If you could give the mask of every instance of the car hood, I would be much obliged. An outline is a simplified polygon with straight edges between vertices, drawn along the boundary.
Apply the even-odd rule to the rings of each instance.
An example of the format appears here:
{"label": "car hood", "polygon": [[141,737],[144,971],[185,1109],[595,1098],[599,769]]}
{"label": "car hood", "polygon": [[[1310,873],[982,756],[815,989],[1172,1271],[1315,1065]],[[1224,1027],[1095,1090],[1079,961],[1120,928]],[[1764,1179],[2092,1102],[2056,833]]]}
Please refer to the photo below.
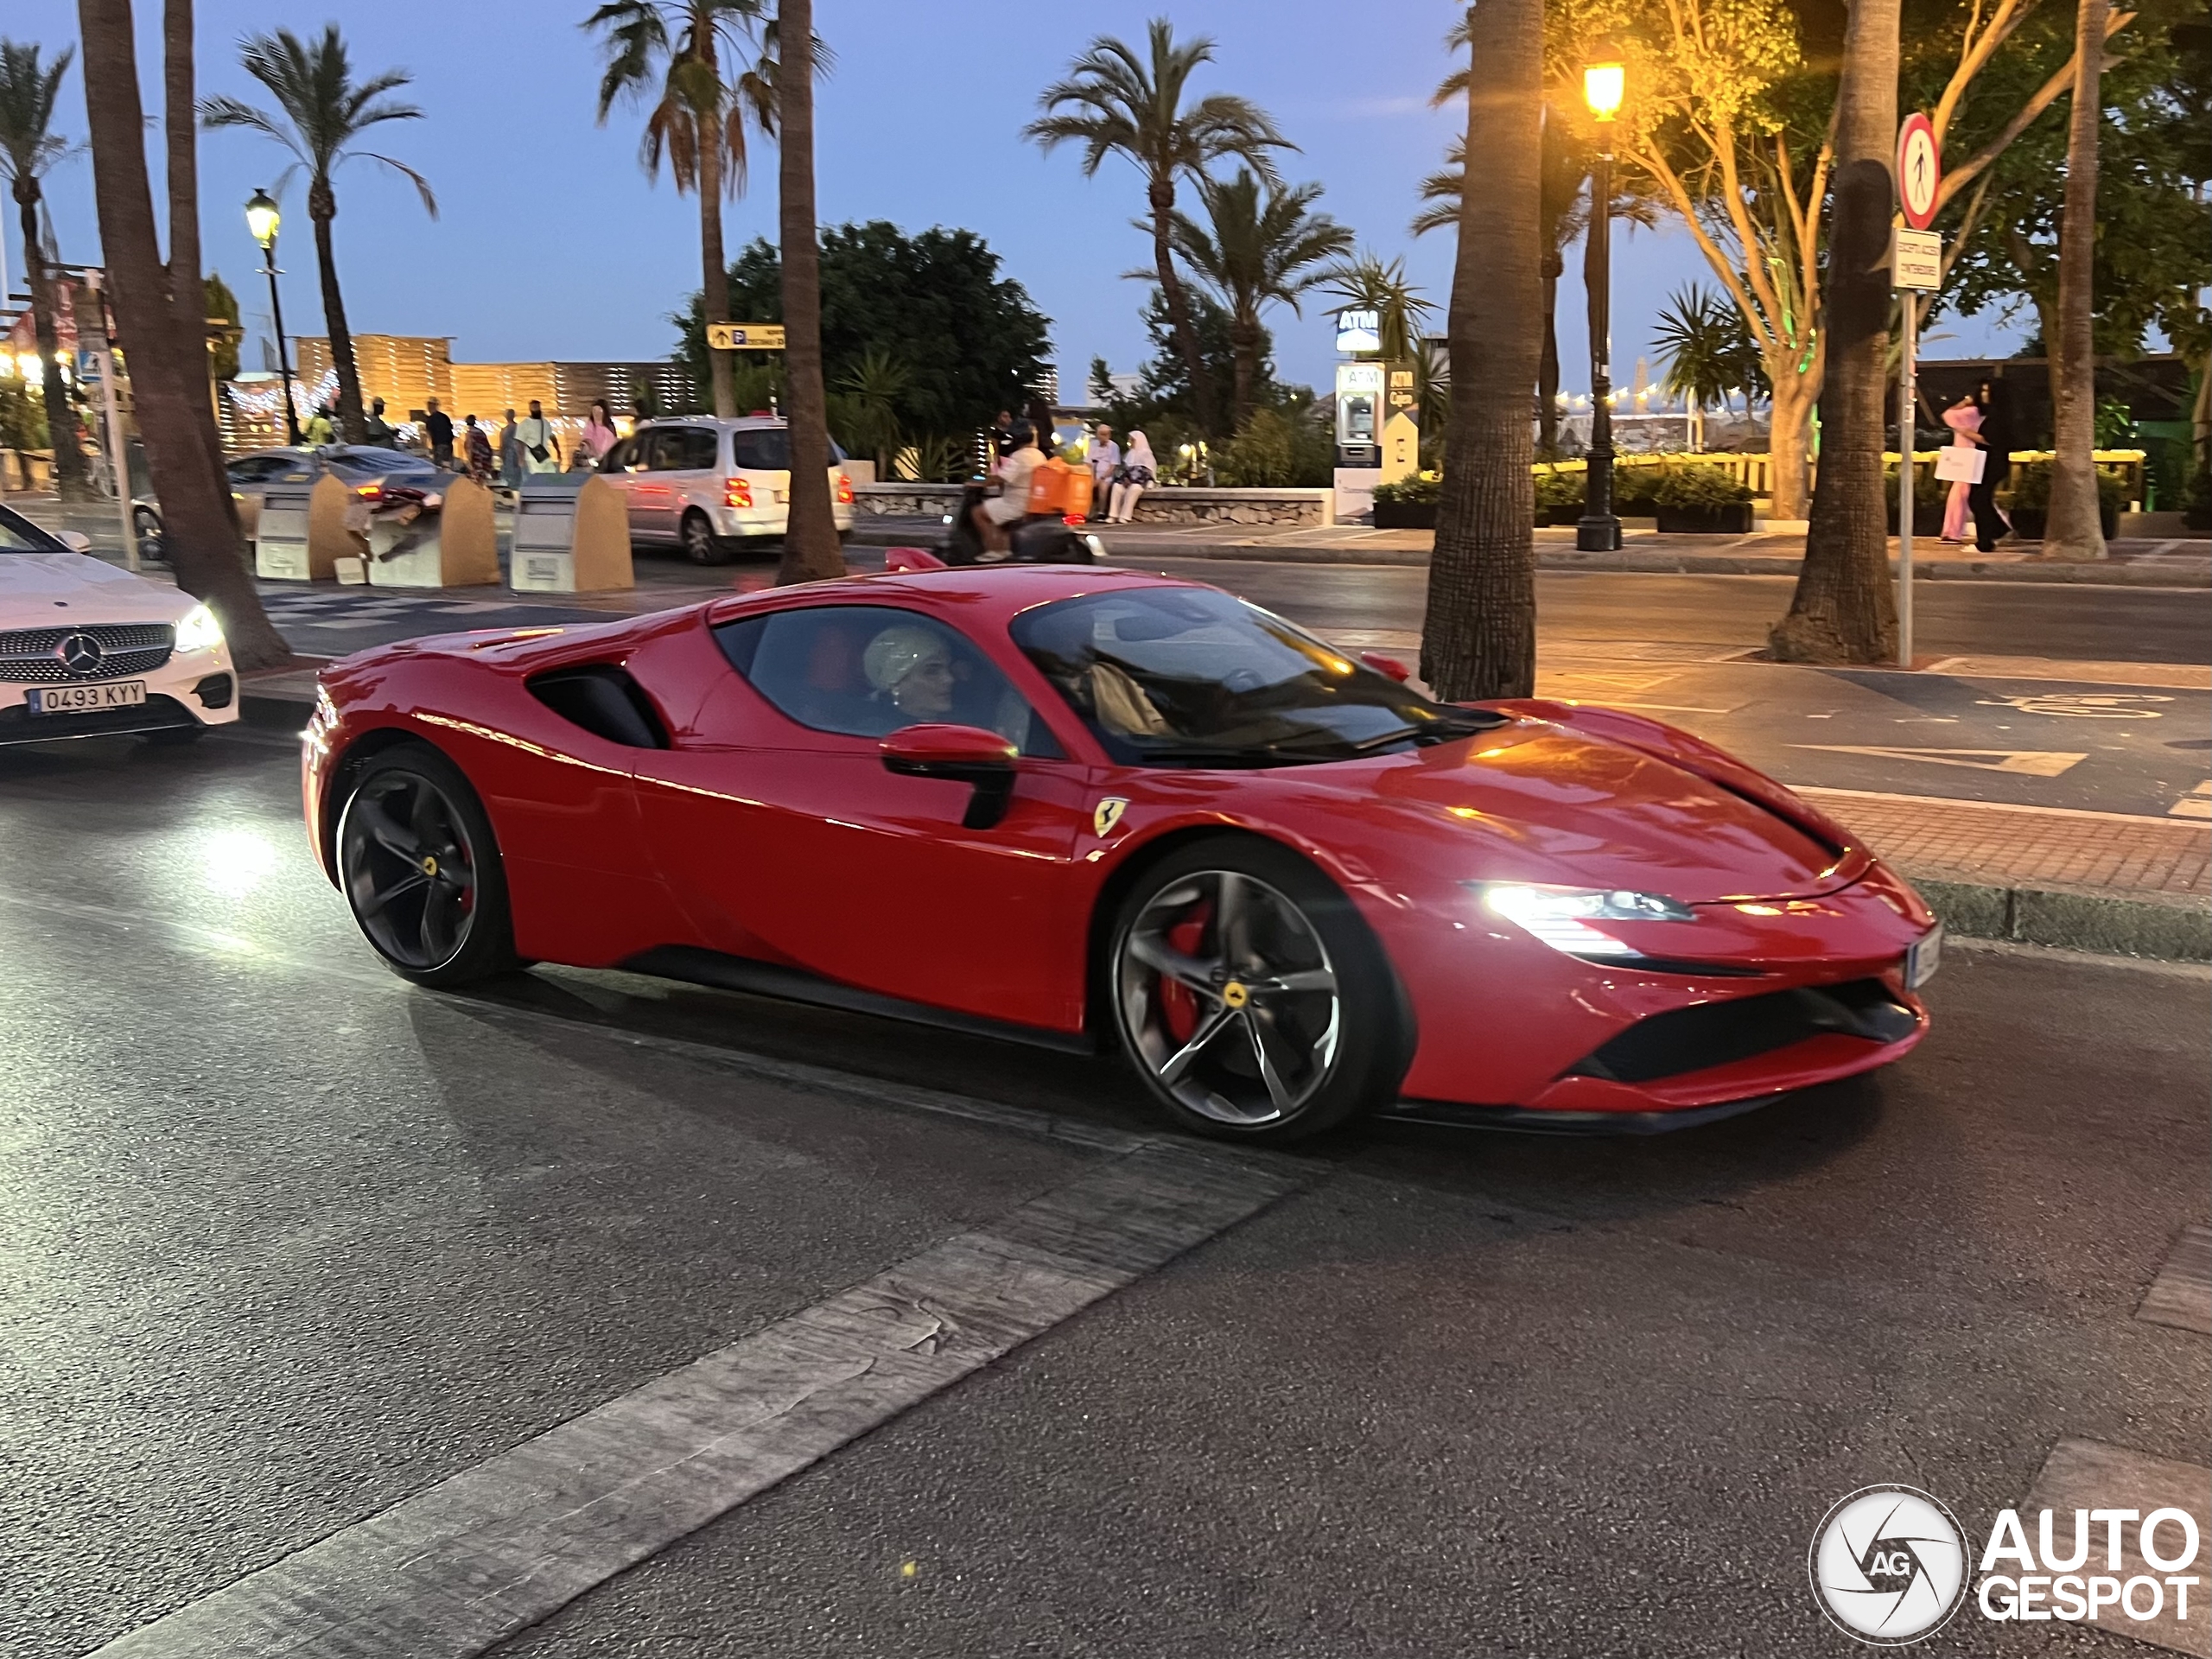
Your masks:
{"label": "car hood", "polygon": [[197,601],[178,588],[147,580],[93,557],[73,552],[48,554],[0,553],[0,629],[64,626],[69,623],[171,622],[183,616]]}
{"label": "car hood", "polygon": [[1798,824],[1685,768],[1643,751],[1541,721],[1521,719],[1470,740],[1393,758],[1372,779],[1376,796],[1431,818],[1447,815],[1484,843],[1470,877],[1623,888],[1662,893],[1691,904],[1817,895],[1858,880],[1867,861],[1861,850],[1832,846]]}

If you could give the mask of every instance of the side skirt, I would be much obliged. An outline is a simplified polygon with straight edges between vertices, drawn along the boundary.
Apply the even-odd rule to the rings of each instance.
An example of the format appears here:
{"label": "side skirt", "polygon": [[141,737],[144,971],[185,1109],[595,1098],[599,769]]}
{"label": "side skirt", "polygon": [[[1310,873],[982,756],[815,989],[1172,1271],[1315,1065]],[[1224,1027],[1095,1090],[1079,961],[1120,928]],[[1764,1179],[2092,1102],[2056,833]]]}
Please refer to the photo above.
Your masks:
{"label": "side skirt", "polygon": [[1098,1045],[1089,1033],[1060,1032],[986,1019],[852,987],[799,969],[774,965],[693,946],[660,946],[642,952],[618,964],[624,970],[745,993],[902,1020],[962,1033],[1088,1056],[1098,1053]]}
{"label": "side skirt", "polygon": [[1789,1091],[1781,1091],[1699,1108],[1645,1112],[1548,1110],[1514,1107],[1493,1107],[1405,1098],[1375,1115],[1373,1122],[1412,1123],[1554,1135],[1584,1136],[1649,1136],[1689,1128],[1732,1117],[1777,1102]]}

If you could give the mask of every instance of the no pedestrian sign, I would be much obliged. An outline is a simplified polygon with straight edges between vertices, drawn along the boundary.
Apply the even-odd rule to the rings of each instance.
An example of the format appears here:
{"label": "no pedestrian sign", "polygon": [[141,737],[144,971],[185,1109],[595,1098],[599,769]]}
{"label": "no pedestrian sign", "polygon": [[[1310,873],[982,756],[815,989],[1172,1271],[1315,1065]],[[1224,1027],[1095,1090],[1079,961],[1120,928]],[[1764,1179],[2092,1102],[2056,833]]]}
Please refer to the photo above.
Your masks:
{"label": "no pedestrian sign", "polygon": [[1907,224],[1915,231],[1925,231],[1936,215],[1942,172],[1940,148],[1932,124],[1923,113],[1915,111],[1900,126],[1896,158],[1896,182],[1901,209]]}
{"label": "no pedestrian sign", "polygon": [[782,350],[785,348],[785,326],[779,324],[709,323],[706,329],[708,344],[711,348],[723,350]]}

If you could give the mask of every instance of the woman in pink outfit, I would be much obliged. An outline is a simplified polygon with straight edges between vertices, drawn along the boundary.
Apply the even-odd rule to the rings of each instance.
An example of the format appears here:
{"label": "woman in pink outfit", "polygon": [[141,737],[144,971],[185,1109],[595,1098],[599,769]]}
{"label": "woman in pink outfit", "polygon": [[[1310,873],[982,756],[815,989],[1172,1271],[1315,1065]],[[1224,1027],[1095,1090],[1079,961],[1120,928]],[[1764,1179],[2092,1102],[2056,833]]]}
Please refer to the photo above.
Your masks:
{"label": "woman in pink outfit", "polygon": [[[1984,417],[1974,394],[1969,392],[1942,413],[1942,420],[1955,432],[1951,447],[1969,448],[1980,447],[1980,429]],[[1973,486],[1965,480],[1953,480],[1948,498],[1942,535],[1944,542],[1965,543],[1974,539],[1970,524],[1969,497]]]}

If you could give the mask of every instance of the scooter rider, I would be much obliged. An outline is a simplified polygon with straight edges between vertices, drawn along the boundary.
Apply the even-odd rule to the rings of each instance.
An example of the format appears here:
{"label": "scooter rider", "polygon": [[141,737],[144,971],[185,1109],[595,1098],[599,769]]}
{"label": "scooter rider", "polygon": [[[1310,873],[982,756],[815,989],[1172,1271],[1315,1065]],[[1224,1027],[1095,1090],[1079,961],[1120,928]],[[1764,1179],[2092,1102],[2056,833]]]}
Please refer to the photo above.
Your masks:
{"label": "scooter rider", "polygon": [[1003,555],[1010,550],[1008,529],[1027,516],[1032,473],[1046,458],[1037,446],[1035,427],[1027,420],[1014,422],[1010,432],[1015,447],[996,467],[1000,492],[976,505],[972,521],[988,554]]}

